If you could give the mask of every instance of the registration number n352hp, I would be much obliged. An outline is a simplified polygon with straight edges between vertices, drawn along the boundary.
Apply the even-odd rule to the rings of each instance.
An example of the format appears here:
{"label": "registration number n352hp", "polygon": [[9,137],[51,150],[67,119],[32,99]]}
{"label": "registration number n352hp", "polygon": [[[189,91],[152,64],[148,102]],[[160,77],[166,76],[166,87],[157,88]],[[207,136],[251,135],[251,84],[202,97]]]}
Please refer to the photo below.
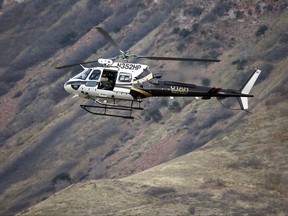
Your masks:
{"label": "registration number n352hp", "polygon": [[118,63],[117,66],[118,67],[122,69],[133,70],[139,70],[141,67],[142,66],[138,64],[128,63]]}

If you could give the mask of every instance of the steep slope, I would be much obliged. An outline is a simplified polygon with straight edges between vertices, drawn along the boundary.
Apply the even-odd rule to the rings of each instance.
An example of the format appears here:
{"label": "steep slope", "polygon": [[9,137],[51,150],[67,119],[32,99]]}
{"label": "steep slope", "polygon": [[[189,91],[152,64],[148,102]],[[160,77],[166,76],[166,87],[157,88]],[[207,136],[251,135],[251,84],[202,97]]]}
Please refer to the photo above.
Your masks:
{"label": "steep slope", "polygon": [[[265,125],[269,115],[273,114],[273,121],[269,122],[271,131],[264,129],[268,143],[269,134],[277,133],[284,144],[286,140],[286,129],[281,130],[275,126],[286,115],[287,69],[287,3],[278,0],[277,5],[265,0],[252,4],[248,1],[178,1],[173,3],[164,1],[146,1],[136,4],[132,1],[75,1],[71,0],[52,3],[45,1],[26,1],[18,6],[12,7],[0,17],[1,29],[1,50],[9,50],[0,54],[1,96],[0,100],[3,109],[1,113],[0,160],[0,192],[1,214],[14,214],[48,197],[69,184],[91,179],[104,178],[120,178],[142,171],[196,149],[211,141],[208,146],[212,146],[213,141],[218,136],[223,137],[229,128],[228,140],[237,142],[239,135],[230,140],[233,132],[244,128],[250,116],[246,113],[227,110],[215,101],[197,101],[193,99],[150,99],[145,102],[145,112],[135,113],[136,119],[132,121],[92,116],[80,110],[79,104],[87,102],[69,98],[63,89],[63,83],[74,74],[78,72],[78,68],[69,71],[57,71],[53,69],[56,65],[104,56],[112,56],[115,52],[92,26],[102,25],[120,44],[123,49],[130,49],[140,54],[173,55],[190,55],[221,58],[222,62],[218,64],[207,65],[170,62],[147,62],[153,71],[161,70],[165,72],[164,78],[201,84],[222,86],[234,88],[240,87],[254,67],[260,67],[263,71],[260,80],[252,92],[257,96],[250,101],[254,117],[260,126]],[[151,198],[155,192],[148,186],[142,190],[142,186],[150,177],[144,173],[131,177],[132,184],[139,184],[139,200],[133,206]],[[245,172],[250,163],[265,164],[262,160],[252,161],[252,155],[244,156],[252,149],[240,142],[243,147],[238,163],[245,168],[234,172]],[[117,189],[124,197],[130,184],[125,179],[118,181],[96,181],[104,186],[103,193],[109,195],[104,185],[115,188],[114,182],[124,185]],[[178,186],[171,185],[164,189],[164,201],[174,190],[178,194]],[[271,175],[277,183],[282,182],[282,168]],[[250,122],[252,130],[248,133],[258,139],[257,124]],[[276,151],[285,160],[285,145],[280,152]],[[233,107],[238,106],[234,101],[223,101]],[[160,208],[157,195],[154,209]],[[57,202],[52,197],[40,204],[45,205],[46,201]],[[212,186],[218,178],[211,177]],[[279,164],[271,164],[271,171]],[[210,164],[214,164],[212,155],[212,159],[206,161]],[[265,155],[265,151],[259,147],[260,153]],[[183,205],[183,211],[187,212],[187,205]],[[210,155],[209,151],[204,149],[206,155]],[[118,208],[123,202],[119,199]],[[110,212],[106,207],[102,211]],[[198,166],[207,167],[206,163]],[[14,14],[22,14],[15,18]]]}
{"label": "steep slope", "polygon": [[188,215],[192,214],[201,215],[230,215],[234,214],[265,215],[284,215],[288,213],[287,202],[287,180],[288,174],[287,159],[288,118],[282,118],[287,112],[278,108],[285,104],[281,103],[275,108],[271,107],[268,111],[252,114],[236,127],[208,143],[203,147],[190,153],[166,163],[126,178],[115,180],[91,180],[72,185],[29,209],[20,215],[88,215]]}

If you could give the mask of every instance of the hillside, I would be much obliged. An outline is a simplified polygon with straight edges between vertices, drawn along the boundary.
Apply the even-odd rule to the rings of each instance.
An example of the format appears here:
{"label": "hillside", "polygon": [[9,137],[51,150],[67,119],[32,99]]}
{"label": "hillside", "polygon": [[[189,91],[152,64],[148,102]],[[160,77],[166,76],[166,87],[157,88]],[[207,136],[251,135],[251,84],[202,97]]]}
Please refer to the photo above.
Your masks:
{"label": "hillside", "polygon": [[[3,8],[0,18],[0,48],[6,52],[0,52],[0,101],[2,109],[0,116],[0,215],[11,215],[27,209],[26,215],[37,214],[117,214],[157,213],[164,215],[170,214],[174,215],[177,209],[182,213],[210,214],[221,213],[252,214],[256,212],[278,214],[288,212],[285,206],[287,170],[287,66],[288,37],[287,26],[288,14],[286,1],[257,1],[253,4],[248,1],[138,1],[112,1],[72,0],[55,2],[26,0],[21,3],[4,1]],[[93,26],[102,25],[125,50],[146,55],[188,56],[218,58],[222,61],[216,64],[189,64],[181,62],[145,61],[152,71],[163,71],[165,79],[212,86],[220,86],[239,89],[256,66],[263,71],[252,92],[256,96],[250,100],[251,114],[225,109],[216,100],[204,101],[191,98],[159,98],[149,99],[144,102],[145,111],[135,113],[135,120],[130,120],[92,116],[80,109],[79,105],[87,102],[81,99],[72,98],[63,90],[63,83],[79,72],[80,67],[55,71],[55,66],[116,55],[116,52]],[[237,102],[228,100],[222,102],[233,108],[237,107]]]}
{"label": "hillside", "polygon": [[[288,211],[287,204],[287,134],[288,120],[282,118],[272,110],[263,114],[255,114],[232,130],[228,130],[224,136],[220,136],[199,149],[171,161],[134,175],[122,179],[108,180],[91,180],[72,185],[31,208],[27,212],[19,215],[145,215],[235,215],[286,215]],[[271,137],[271,128],[275,128],[279,132]],[[258,123],[257,133],[252,133]],[[263,121],[267,123],[261,125]]]}

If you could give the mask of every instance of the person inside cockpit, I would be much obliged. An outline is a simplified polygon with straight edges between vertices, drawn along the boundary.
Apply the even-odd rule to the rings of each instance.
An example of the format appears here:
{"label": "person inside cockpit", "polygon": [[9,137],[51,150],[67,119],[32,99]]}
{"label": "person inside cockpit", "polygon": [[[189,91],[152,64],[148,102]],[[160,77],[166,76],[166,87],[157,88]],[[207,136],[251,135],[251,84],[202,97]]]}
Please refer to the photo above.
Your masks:
{"label": "person inside cockpit", "polygon": [[113,89],[115,85],[115,77],[113,73],[114,72],[105,72],[107,73],[103,73],[101,80],[100,89],[107,90],[113,90]]}

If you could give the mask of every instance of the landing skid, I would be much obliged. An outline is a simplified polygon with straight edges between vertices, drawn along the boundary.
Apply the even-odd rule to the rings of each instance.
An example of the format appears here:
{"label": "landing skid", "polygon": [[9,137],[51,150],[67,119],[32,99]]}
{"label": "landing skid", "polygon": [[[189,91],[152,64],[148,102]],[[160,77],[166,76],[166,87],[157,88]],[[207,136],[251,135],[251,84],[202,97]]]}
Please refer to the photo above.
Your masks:
{"label": "landing skid", "polygon": [[[105,104],[96,100],[94,101],[101,105],[97,105],[99,106],[91,105],[80,105],[80,107],[89,113],[96,115],[108,116],[113,117],[121,117],[127,119],[134,119],[134,117],[132,115],[133,110],[143,110],[142,106],[141,108],[140,105],[140,101],[138,107],[134,107],[133,104],[134,101],[132,101],[130,106],[125,106],[114,104]],[[111,110],[126,111],[130,113],[128,115],[116,114],[111,114],[106,112]],[[100,110],[103,110],[103,112],[98,111]],[[94,110],[96,111],[93,111]]]}

